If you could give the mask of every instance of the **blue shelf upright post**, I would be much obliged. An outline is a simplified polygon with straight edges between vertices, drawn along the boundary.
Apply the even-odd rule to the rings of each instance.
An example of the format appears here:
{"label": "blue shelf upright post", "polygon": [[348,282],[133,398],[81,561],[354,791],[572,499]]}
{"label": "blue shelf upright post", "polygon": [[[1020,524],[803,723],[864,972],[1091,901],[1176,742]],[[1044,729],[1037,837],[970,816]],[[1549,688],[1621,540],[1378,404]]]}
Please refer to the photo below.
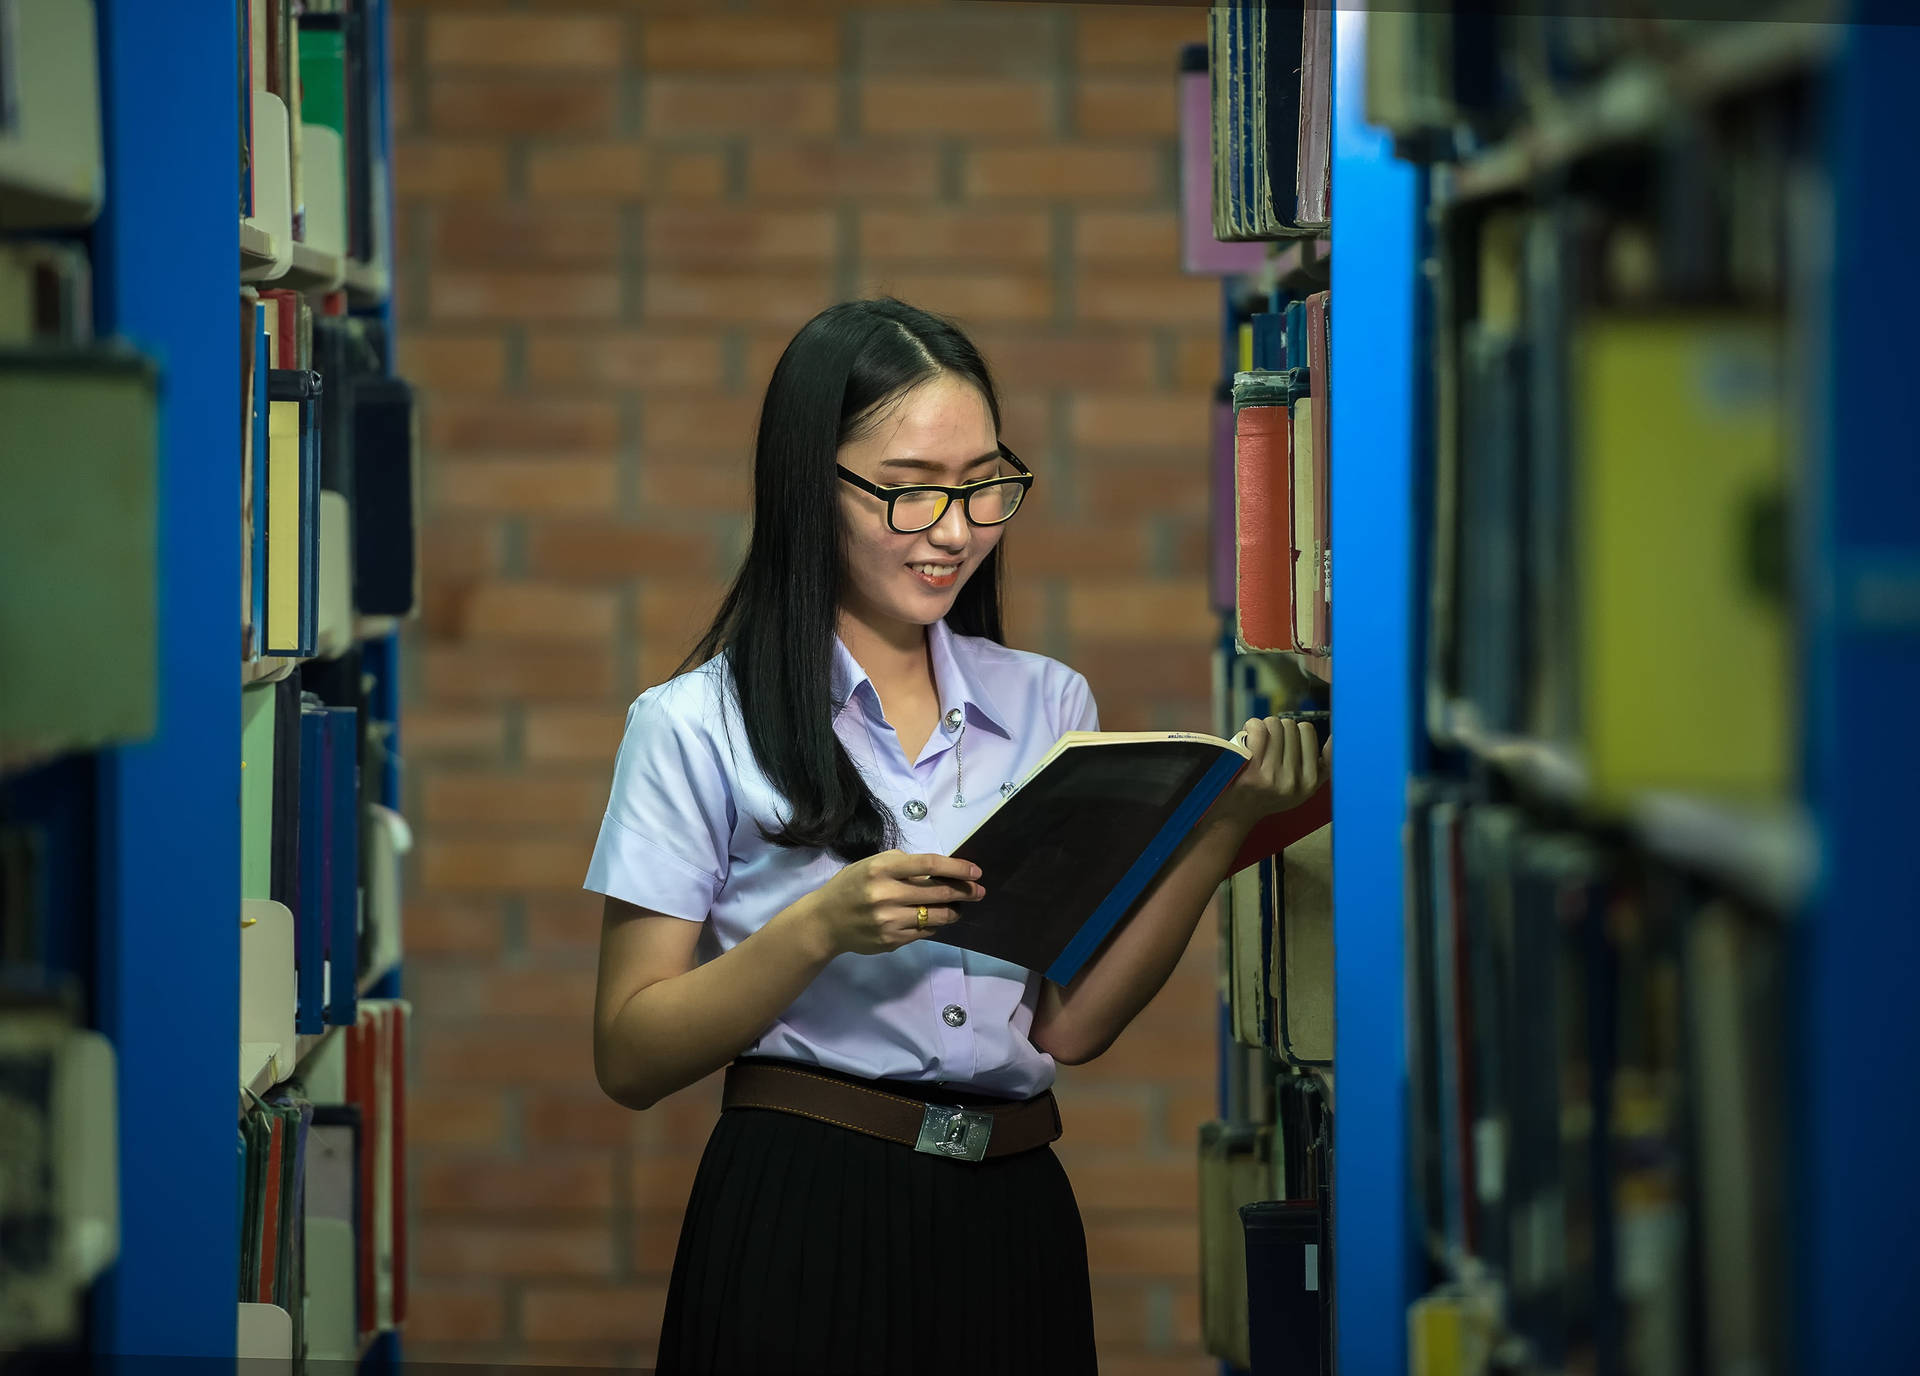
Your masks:
{"label": "blue shelf upright post", "polygon": [[1910,255],[1920,232],[1920,186],[1899,170],[1910,166],[1920,35],[1905,0],[1863,1],[1843,41],[1835,71],[1835,98],[1827,141],[1834,197],[1827,387],[1817,449],[1809,697],[1810,799],[1822,833],[1822,874],[1801,946],[1800,1086],[1805,1086],[1796,1255],[1796,1371],[1832,1373],[1909,1370],[1914,1350],[1909,1300],[1920,1285],[1920,1192],[1913,1184],[1912,1147],[1920,1122],[1909,1087],[1920,1044],[1911,985],[1920,964],[1920,850],[1914,843],[1914,781],[1920,778],[1920,735],[1913,709],[1920,696],[1920,454],[1910,413],[1920,286]]}
{"label": "blue shelf upright post", "polygon": [[1337,1094],[1334,1171],[1337,1350],[1342,1370],[1383,1374],[1406,1370],[1405,1314],[1411,1295],[1412,1254],[1408,1244],[1403,885],[1399,863],[1414,727],[1414,327],[1417,210],[1415,173],[1393,155],[1390,138],[1363,121],[1365,10],[1342,9],[1335,25],[1331,353],[1332,539],[1342,580],[1333,629],[1338,661],[1332,694],[1341,727],[1334,811],[1335,982]]}
{"label": "blue shelf upright post", "polygon": [[239,1225],[235,1177],[239,968],[239,379],[236,19],[233,5],[157,5],[148,0],[97,0],[106,206],[93,234],[97,326],[154,357],[160,364],[158,725],[150,741],[101,753],[99,814],[96,1007],[118,1057],[121,1242],[118,1261],[102,1281],[93,1312],[93,1347],[103,1357],[234,1358]]}

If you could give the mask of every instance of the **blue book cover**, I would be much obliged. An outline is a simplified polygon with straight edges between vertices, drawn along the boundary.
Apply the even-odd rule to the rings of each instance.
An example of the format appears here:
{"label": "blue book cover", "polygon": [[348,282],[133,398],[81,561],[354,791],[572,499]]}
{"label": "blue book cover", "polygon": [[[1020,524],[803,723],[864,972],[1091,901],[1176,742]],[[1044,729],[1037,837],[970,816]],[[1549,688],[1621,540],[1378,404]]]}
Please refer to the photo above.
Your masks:
{"label": "blue book cover", "polygon": [[326,742],[327,714],[311,696],[303,699],[300,717],[301,762],[298,825],[298,881],[294,905],[296,962],[296,1032],[303,1034],[319,1033],[325,1027],[325,949],[322,923],[325,864]]}
{"label": "blue book cover", "polygon": [[360,822],[357,740],[357,708],[332,706],[328,707],[330,841],[328,946],[327,957],[331,975],[328,1021],[338,1026],[352,1026],[357,1020]]}

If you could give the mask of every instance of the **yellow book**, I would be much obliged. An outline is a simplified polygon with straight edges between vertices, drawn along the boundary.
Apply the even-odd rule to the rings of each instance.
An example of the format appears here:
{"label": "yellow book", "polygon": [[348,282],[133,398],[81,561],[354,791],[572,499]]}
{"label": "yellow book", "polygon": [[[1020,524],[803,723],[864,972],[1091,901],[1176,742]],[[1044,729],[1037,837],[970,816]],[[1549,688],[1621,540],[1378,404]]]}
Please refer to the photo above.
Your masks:
{"label": "yellow book", "polygon": [[300,402],[270,401],[268,419],[267,582],[267,650],[276,653],[294,653],[300,639],[301,465]]}
{"label": "yellow book", "polygon": [[1786,791],[1793,759],[1786,537],[1786,419],[1779,322],[1756,314],[1602,315],[1579,331],[1574,342],[1576,564],[1581,622],[1582,732],[1592,786],[1602,802],[1653,789],[1761,801]]}

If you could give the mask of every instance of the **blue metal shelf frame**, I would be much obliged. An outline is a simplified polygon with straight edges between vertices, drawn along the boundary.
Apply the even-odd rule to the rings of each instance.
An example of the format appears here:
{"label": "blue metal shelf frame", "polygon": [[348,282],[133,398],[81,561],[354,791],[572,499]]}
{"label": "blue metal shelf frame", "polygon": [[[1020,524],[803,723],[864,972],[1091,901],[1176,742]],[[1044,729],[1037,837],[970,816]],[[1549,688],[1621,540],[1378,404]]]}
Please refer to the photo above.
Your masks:
{"label": "blue metal shelf frame", "polygon": [[1920,700],[1920,446],[1913,437],[1911,390],[1918,364],[1911,323],[1920,316],[1920,275],[1913,270],[1912,245],[1920,236],[1920,186],[1896,169],[1910,166],[1920,39],[1907,0],[1864,0],[1839,52],[1827,148],[1835,198],[1826,369],[1829,387],[1818,422],[1824,443],[1816,480],[1809,694],[1809,790],[1822,835],[1823,873],[1800,944],[1801,1136],[1796,1181],[1796,1370],[1824,1373],[1910,1370],[1914,1348],[1909,1300],[1920,1287],[1920,1192],[1913,1184],[1912,1150],[1920,1122],[1909,1086],[1920,1051],[1920,1022],[1912,1010],[1912,981],[1920,965],[1920,849],[1913,838],[1920,746],[1913,705]]}
{"label": "blue metal shelf frame", "polygon": [[1413,1295],[1407,1183],[1402,836],[1416,712],[1414,467],[1417,184],[1414,169],[1394,159],[1389,138],[1363,122],[1365,11],[1342,9],[1335,22],[1331,355],[1332,541],[1342,582],[1333,625],[1338,663],[1332,694],[1341,732],[1334,810],[1335,978],[1337,1095],[1334,1176],[1338,1364],[1351,1373],[1406,1371],[1406,1309]]}
{"label": "blue metal shelf frame", "polygon": [[233,1127],[237,1071],[240,688],[237,661],[239,379],[236,22],[233,5],[158,5],[147,0],[98,0],[106,197],[92,241],[97,328],[126,338],[161,364],[158,727],[150,742],[103,752],[100,760],[96,993],[99,1022],[118,1052],[121,1255],[95,1295],[92,1342],[100,1355],[231,1359],[235,1352],[239,1229]]}

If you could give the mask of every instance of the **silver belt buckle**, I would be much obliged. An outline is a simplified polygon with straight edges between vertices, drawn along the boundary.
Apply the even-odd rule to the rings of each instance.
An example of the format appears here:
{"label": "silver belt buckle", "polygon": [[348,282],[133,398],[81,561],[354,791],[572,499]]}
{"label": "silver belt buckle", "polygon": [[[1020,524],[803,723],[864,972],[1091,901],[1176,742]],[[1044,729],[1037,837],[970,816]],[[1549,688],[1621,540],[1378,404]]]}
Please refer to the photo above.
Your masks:
{"label": "silver belt buckle", "polygon": [[915,1151],[976,1163],[983,1159],[992,1130],[993,1120],[990,1114],[957,1107],[929,1103],[926,1107]]}

